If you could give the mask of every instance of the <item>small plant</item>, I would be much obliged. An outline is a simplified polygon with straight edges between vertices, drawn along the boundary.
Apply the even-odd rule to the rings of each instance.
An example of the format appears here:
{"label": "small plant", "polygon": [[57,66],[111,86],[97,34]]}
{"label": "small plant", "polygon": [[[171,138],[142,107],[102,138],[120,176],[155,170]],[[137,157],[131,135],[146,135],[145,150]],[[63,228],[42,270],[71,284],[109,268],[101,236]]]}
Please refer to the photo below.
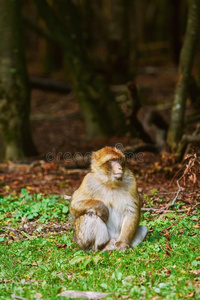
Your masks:
{"label": "small plant", "polygon": [[22,189],[20,194],[18,196],[14,195],[10,195],[6,197],[0,194],[0,222],[7,223],[12,223],[21,220],[24,216],[29,220],[34,220],[36,219],[43,223],[51,219],[57,219],[63,221],[65,220],[69,210],[68,205],[69,203],[64,202],[63,200],[56,196],[51,195],[49,196],[44,196],[41,194],[35,194],[31,195],[26,189]]}

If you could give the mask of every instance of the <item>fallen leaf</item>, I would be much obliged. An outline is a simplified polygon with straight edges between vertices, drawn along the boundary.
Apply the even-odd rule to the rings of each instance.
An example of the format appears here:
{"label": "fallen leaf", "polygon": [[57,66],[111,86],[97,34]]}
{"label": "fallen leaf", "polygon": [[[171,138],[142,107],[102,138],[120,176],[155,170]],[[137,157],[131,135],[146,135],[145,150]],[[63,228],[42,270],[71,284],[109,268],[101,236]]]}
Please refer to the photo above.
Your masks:
{"label": "fallen leaf", "polygon": [[170,235],[168,230],[165,230],[165,233],[163,234],[169,242],[170,239]]}
{"label": "fallen leaf", "polygon": [[176,267],[176,265],[174,265],[171,267],[175,269]]}
{"label": "fallen leaf", "polygon": [[148,260],[144,263],[148,265],[149,263],[159,259],[155,258],[153,259]]}
{"label": "fallen leaf", "polygon": [[192,298],[195,294],[195,292],[193,292],[189,293],[189,294],[184,297],[186,298]]}
{"label": "fallen leaf", "polygon": [[81,291],[70,290],[66,291],[60,294],[57,295],[63,297],[75,298],[92,299],[102,299],[110,294],[110,293],[93,292],[89,291]]}
{"label": "fallen leaf", "polygon": [[69,280],[70,279],[73,277],[73,274],[71,273],[67,274],[66,274]]}
{"label": "fallen leaf", "polygon": [[17,180],[13,182],[14,185],[18,185],[20,182],[21,181],[17,181]]}
{"label": "fallen leaf", "polygon": [[27,217],[25,216],[23,216],[21,220],[23,224],[24,223],[27,223],[28,221]]}
{"label": "fallen leaf", "polygon": [[26,298],[21,297],[14,294],[13,294],[10,296],[14,299],[27,300]]}
{"label": "fallen leaf", "polygon": [[11,233],[10,236],[14,241],[19,241],[19,239],[15,234]]}
{"label": "fallen leaf", "polygon": [[2,279],[1,281],[0,279],[0,283],[6,283],[12,280],[13,279]]}
{"label": "fallen leaf", "polygon": [[31,190],[34,188],[30,186],[26,186],[26,189]]}
{"label": "fallen leaf", "polygon": [[197,275],[200,275],[200,269],[198,270],[190,270],[189,273]]}
{"label": "fallen leaf", "polygon": [[164,274],[165,272],[166,276],[170,276],[171,274],[171,270],[166,268],[167,267],[162,268],[164,269]]}
{"label": "fallen leaf", "polygon": [[193,228],[200,228],[200,224],[196,223],[198,224],[193,225]]}
{"label": "fallen leaf", "polygon": [[66,244],[54,243],[56,244],[58,248],[65,248],[67,245]]}
{"label": "fallen leaf", "polygon": [[170,251],[172,250],[171,245],[169,242],[167,245],[166,243],[166,249]]}
{"label": "fallen leaf", "polygon": [[190,213],[192,209],[192,207],[189,207],[187,211],[187,215],[186,213],[187,217]]}
{"label": "fallen leaf", "polygon": [[34,298],[41,298],[42,296],[42,294],[40,293],[36,293],[34,296]]}
{"label": "fallen leaf", "polygon": [[192,292],[187,295],[183,295],[182,293],[177,294],[182,298],[182,297],[185,298],[192,298],[194,296],[195,292]]}

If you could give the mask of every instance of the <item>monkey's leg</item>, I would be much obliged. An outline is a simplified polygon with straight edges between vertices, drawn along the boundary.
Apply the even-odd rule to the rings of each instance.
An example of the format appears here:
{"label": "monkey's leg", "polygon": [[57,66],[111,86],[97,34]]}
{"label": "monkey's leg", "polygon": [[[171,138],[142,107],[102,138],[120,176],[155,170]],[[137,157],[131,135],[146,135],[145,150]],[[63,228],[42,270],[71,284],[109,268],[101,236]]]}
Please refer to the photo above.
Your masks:
{"label": "monkey's leg", "polygon": [[76,242],[79,246],[81,248],[85,250],[101,250],[104,246],[109,240],[109,235],[106,224],[103,222],[101,218],[94,214],[85,214],[76,219],[74,226],[75,231],[74,233],[74,237]]}
{"label": "monkey's leg", "polygon": [[132,247],[134,247],[141,243],[145,238],[148,231],[148,228],[146,226],[142,225],[140,227],[139,225],[132,241],[131,246]]}

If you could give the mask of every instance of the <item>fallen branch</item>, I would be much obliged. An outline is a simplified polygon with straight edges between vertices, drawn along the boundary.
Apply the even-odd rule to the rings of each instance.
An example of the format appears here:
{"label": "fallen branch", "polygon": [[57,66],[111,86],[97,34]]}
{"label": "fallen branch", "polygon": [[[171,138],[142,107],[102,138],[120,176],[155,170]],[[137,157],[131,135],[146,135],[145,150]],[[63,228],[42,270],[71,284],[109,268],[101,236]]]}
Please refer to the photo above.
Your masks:
{"label": "fallen branch", "polygon": [[168,209],[170,207],[174,206],[175,203],[179,195],[182,190],[182,188],[179,183],[179,181],[182,177],[181,175],[181,177],[178,181],[177,179],[178,190],[174,198],[171,203],[171,204],[168,205],[164,207],[164,209]]}
{"label": "fallen branch", "polygon": [[163,210],[162,208],[158,209],[152,208],[143,208],[140,210],[145,211],[146,211],[158,213],[166,213],[171,212],[182,213],[188,211],[188,209],[176,210],[166,210],[168,209]]}
{"label": "fallen branch", "polygon": [[47,78],[43,78],[32,76],[30,78],[31,89],[37,89],[56,92],[62,93],[66,93],[67,94],[71,92],[72,90],[72,89],[71,85],[65,82],[53,79]]}
{"label": "fallen branch", "polygon": [[0,230],[9,231],[11,231],[21,233],[21,231],[17,229],[5,226],[0,226]]}
{"label": "fallen branch", "polygon": [[[171,203],[165,206],[158,209],[152,208],[142,208],[143,211],[147,210],[145,211],[160,212],[167,211],[169,212],[168,208],[174,206],[175,202],[176,202],[179,195],[182,190],[182,188],[179,183],[179,180],[183,177],[184,173],[177,181],[178,189],[178,191],[177,191],[175,196]],[[176,210],[176,212],[183,212],[183,210],[180,211]]]}
{"label": "fallen branch", "polygon": [[[185,169],[182,175],[177,181],[178,191],[177,190],[176,194],[171,203],[163,207],[157,209],[155,208],[142,208],[142,211],[146,211],[159,212],[167,212],[171,211],[167,209],[170,209],[168,208],[174,206],[177,200],[179,195],[183,190],[179,183],[179,182],[190,170],[194,164],[195,161],[197,157],[196,154],[187,155],[185,159],[190,158],[189,163],[185,165]],[[183,212],[189,210],[187,209],[185,210],[170,210],[173,212]]]}

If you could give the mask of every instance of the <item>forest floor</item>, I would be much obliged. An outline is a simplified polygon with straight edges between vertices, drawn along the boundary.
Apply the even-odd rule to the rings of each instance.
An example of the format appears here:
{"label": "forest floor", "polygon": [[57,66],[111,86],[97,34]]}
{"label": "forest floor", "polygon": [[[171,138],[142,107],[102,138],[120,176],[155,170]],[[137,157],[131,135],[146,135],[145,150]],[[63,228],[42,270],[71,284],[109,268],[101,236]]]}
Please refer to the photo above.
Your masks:
{"label": "forest floor", "polygon": [[[115,137],[107,138],[95,139],[88,141],[85,136],[84,125],[78,105],[74,98],[73,93],[67,94],[50,93],[38,90],[32,90],[31,124],[34,141],[40,155],[18,163],[16,162],[0,163],[0,193],[6,195],[11,191],[19,192],[22,188],[26,187],[33,192],[47,194],[66,194],[70,196],[79,185],[82,179],[89,169],[89,158],[91,151],[97,150],[105,145],[116,146],[123,150],[128,150],[137,144],[143,143],[137,138],[133,138],[128,135],[122,138]],[[128,159],[128,165],[135,173],[138,183],[139,193],[144,200],[144,205],[149,206],[145,202],[146,197],[151,197],[151,205],[156,205],[156,199],[162,196],[163,202],[161,205],[170,203],[180,189],[179,183],[181,187],[181,191],[177,200],[181,208],[187,207],[188,208],[197,205],[197,200],[200,199],[199,162],[194,156],[190,156],[187,160],[177,164],[173,156],[163,150],[161,153],[157,154],[149,152],[142,152]],[[145,104],[139,114],[143,118],[148,111],[152,109],[152,106],[157,107],[167,121],[170,116],[170,112],[174,89],[176,81],[176,67],[169,65],[165,67],[148,67],[140,68],[137,77],[136,83],[139,88],[140,92]],[[192,109],[189,102],[185,113],[191,113]],[[191,131],[195,129],[196,123],[191,127],[187,127],[187,130]],[[176,182],[181,178],[180,182]]]}

